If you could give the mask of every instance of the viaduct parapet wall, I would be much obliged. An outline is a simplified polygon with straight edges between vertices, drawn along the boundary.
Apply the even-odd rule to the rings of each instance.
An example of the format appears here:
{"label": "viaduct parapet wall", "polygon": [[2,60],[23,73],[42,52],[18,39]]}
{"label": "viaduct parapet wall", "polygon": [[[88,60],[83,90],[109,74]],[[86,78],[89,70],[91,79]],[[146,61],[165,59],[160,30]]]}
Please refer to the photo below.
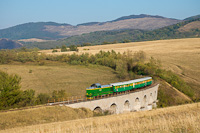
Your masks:
{"label": "viaduct parapet wall", "polygon": [[146,110],[150,110],[154,107],[156,107],[157,97],[159,84],[156,85],[146,89],[142,89],[141,91],[138,91],[124,95],[117,96],[105,98],[103,99],[97,99],[95,100],[82,102],[70,104],[64,104],[67,106],[74,108],[82,108],[80,107],[88,108],[93,111],[105,111],[107,110],[111,112],[112,113],[117,113],[115,114],[126,112],[135,111]]}

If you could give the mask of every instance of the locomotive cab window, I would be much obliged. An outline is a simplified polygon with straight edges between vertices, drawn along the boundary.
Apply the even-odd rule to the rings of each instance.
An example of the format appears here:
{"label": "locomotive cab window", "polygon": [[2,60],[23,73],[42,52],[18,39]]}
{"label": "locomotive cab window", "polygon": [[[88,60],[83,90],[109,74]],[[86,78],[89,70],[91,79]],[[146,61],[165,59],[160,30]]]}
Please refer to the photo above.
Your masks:
{"label": "locomotive cab window", "polygon": [[101,88],[101,84],[97,83],[93,84],[92,83],[91,87],[100,88]]}

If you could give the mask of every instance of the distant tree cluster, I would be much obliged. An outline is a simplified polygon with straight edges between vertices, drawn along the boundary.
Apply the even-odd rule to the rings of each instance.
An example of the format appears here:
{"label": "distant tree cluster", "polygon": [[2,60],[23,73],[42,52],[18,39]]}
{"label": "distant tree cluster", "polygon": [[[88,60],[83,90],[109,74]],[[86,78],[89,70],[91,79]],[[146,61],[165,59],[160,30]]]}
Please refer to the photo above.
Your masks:
{"label": "distant tree cluster", "polygon": [[[71,45],[67,47],[66,45],[62,45],[61,48],[61,52],[72,51],[78,51],[78,49],[76,45]],[[51,51],[54,52],[55,52],[55,50]]]}

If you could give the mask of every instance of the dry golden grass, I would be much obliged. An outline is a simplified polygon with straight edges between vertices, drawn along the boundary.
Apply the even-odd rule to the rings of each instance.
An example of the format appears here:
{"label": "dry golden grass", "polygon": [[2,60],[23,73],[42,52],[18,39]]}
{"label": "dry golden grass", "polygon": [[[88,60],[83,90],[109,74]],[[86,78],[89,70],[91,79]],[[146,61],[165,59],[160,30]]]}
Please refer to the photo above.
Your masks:
{"label": "dry golden grass", "polygon": [[[157,59],[161,60],[163,67],[176,73],[183,77],[186,82],[188,83],[195,89],[196,93],[200,95],[200,38],[189,38],[187,39],[183,39],[161,40],[156,41],[136,42],[126,43],[94,46],[80,47],[79,50],[78,54],[87,53],[94,54],[99,52],[100,50],[107,51],[115,50],[116,52],[120,52],[122,53],[128,50],[130,50],[134,52],[139,51],[144,51],[147,55],[148,57],[152,56],[156,58]],[[59,54],[57,55],[64,54],[70,54],[74,52],[63,52],[54,53],[44,50],[45,51],[40,51],[49,54]],[[85,49],[90,49],[88,50],[83,50]]]}
{"label": "dry golden grass", "polygon": [[200,132],[200,103],[196,103],[194,104],[190,104],[172,107],[156,109],[157,110],[139,112],[135,112],[124,114],[107,116],[90,118],[70,121],[36,125],[32,126],[22,127],[0,131],[1,132],[11,133],[16,132],[22,132],[26,133],[30,132],[41,133],[46,132],[44,133],[51,132],[63,132],[61,133],[68,132],[93,132],[97,133],[108,132],[151,132],[155,133],[166,132],[164,133],[173,132]]}
{"label": "dry golden grass", "polygon": [[48,40],[41,39],[35,38],[32,38],[28,39],[21,39],[17,41],[30,42],[47,42]]}
{"label": "dry golden grass", "polygon": [[69,120],[85,118],[94,116],[93,115],[93,112],[88,109],[75,109],[64,106],[51,106],[45,107],[46,106],[37,108],[21,110],[16,111],[2,112],[0,114],[0,130],[12,128],[16,127],[20,127],[24,126],[40,124],[54,122],[65,121]]}
{"label": "dry golden grass", "polygon": [[[62,90],[60,89],[66,90],[66,91],[69,95],[76,96],[81,96],[85,95],[85,91],[87,87],[88,87],[92,84],[98,82],[102,84],[106,84],[119,81],[116,75],[112,69],[107,67],[99,66],[86,66],[72,65],[68,65],[64,63],[56,63],[54,64],[46,64],[43,66],[34,65],[29,64],[25,64],[11,65],[13,64],[5,65],[0,65],[0,70],[6,71],[6,72],[14,74],[18,74],[22,79],[22,84],[21,82],[22,90],[32,89],[35,90],[37,94],[40,93],[52,93],[53,90]],[[30,70],[32,70],[32,73],[29,73]]]}

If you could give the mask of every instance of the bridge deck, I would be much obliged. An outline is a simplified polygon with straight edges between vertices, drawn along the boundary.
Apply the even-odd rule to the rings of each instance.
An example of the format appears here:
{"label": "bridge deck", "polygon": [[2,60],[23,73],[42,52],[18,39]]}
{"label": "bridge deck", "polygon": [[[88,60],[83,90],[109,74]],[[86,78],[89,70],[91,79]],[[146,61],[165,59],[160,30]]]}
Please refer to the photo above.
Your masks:
{"label": "bridge deck", "polygon": [[124,95],[137,92],[140,91],[142,91],[153,87],[157,85],[159,83],[155,83],[153,84],[152,84],[149,86],[144,87],[139,89],[135,89],[128,91],[121,92],[113,94],[112,94],[101,96],[94,97],[94,99],[88,99],[85,97],[78,97],[80,98],[76,97],[74,97],[68,98],[67,100],[61,99],[59,99],[55,100],[54,98],[53,102],[48,102],[47,106],[48,105],[55,105],[66,104],[64,105],[69,104],[67,105],[71,104],[78,103],[82,102],[91,101],[102,99],[113,97]]}

